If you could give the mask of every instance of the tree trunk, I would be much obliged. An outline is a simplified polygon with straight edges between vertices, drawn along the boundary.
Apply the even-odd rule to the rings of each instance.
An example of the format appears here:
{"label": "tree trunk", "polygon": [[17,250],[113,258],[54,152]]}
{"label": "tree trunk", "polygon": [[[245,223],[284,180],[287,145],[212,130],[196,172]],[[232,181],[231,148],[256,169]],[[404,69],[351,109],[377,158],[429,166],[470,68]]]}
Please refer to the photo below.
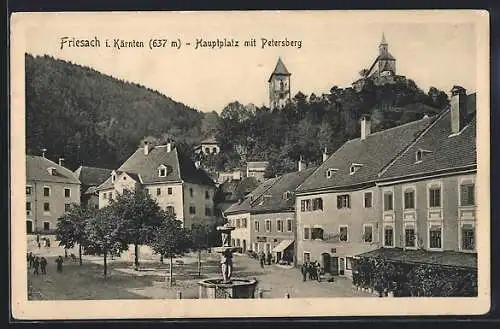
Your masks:
{"label": "tree trunk", "polygon": [[169,272],[170,280],[170,286],[174,285],[173,284],[173,256],[170,256],[170,261],[169,268],[170,274]]}
{"label": "tree trunk", "polygon": [[201,250],[198,250],[198,275],[200,278],[201,274]]}
{"label": "tree trunk", "polygon": [[104,277],[106,280],[107,274],[107,252],[104,252]]}
{"label": "tree trunk", "polygon": [[139,269],[139,245],[136,243],[134,244],[135,248],[135,254],[134,267],[135,271],[138,271]]}
{"label": "tree trunk", "polygon": [[82,266],[82,247],[80,243],[79,246],[79,265]]}

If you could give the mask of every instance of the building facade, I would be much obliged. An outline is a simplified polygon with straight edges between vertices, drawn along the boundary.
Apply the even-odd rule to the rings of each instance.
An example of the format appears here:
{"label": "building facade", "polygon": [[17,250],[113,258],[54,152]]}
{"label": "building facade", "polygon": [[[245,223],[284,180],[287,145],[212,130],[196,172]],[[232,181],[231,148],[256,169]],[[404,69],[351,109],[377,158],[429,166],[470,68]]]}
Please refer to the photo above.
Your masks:
{"label": "building facade", "polygon": [[35,233],[40,233],[49,234],[54,233],[57,226],[57,219],[70,209],[72,204],[80,204],[80,181],[73,174],[70,170],[42,156],[26,155],[26,173],[27,177],[26,186],[26,229],[28,234]]}
{"label": "building facade", "polygon": [[119,168],[113,171],[108,179],[97,188],[99,195],[99,208],[107,206],[110,200],[125,190],[146,189],[152,198],[156,200],[162,209],[175,215],[178,220],[182,221],[184,227],[190,227],[195,224],[211,224],[215,219],[214,199],[216,190],[214,182],[210,178],[202,169],[196,167],[192,160],[175,147],[172,142],[165,145],[153,146],[146,142],[144,147],[140,148]]}
{"label": "building facade", "polygon": [[291,88],[290,83],[291,73],[287,69],[281,59],[279,58],[274,70],[270,76],[268,80],[269,90],[269,105],[270,109],[282,109],[285,105],[291,101]]}
{"label": "building facade", "polygon": [[298,185],[304,181],[316,168],[305,169],[305,165],[299,165],[300,171],[290,173],[264,181],[243,200],[234,204],[224,212],[229,222],[235,229],[232,234],[233,245],[241,247],[243,251],[251,250],[255,252],[262,252],[272,255],[276,262],[295,263],[295,243],[296,235],[294,191]]}
{"label": "building facade", "polygon": [[197,154],[212,155],[216,155],[220,153],[220,147],[218,143],[215,138],[216,137],[210,137],[206,139],[205,139],[200,142],[200,144],[195,147],[194,152]]}
{"label": "building facade", "polygon": [[375,250],[379,247],[382,237],[382,232],[380,220],[382,203],[379,188],[376,183],[379,178],[378,174],[414,141],[436,118],[428,117],[396,127],[373,133],[371,131],[371,119],[365,116],[361,118],[361,137],[348,141],[324,161],[318,169],[296,189],[297,229],[297,253],[298,265],[308,261],[319,261],[324,271],[333,275],[352,275],[352,260],[357,254]]}
{"label": "building facade", "polygon": [[259,182],[263,182],[265,179],[264,175],[269,163],[268,161],[248,161],[247,164],[246,173],[246,177],[253,177],[259,181]]}

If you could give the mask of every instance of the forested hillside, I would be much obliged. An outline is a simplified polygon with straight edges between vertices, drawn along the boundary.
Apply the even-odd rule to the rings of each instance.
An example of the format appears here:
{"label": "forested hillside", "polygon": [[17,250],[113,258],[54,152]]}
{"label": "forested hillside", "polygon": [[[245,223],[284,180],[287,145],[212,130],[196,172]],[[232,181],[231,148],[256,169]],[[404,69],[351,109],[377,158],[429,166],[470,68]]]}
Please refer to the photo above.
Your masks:
{"label": "forested hillside", "polygon": [[433,115],[441,111],[449,102],[447,94],[432,87],[425,94],[411,79],[404,79],[395,83],[377,86],[371,80],[367,81],[365,87],[359,92],[352,88],[344,88],[332,87],[329,93],[318,96],[314,94],[307,96],[299,91],[284,109],[271,111],[267,108],[252,108],[236,102],[229,104],[221,113],[216,137],[222,145],[222,156],[211,159],[204,159],[208,164],[218,169],[227,169],[238,166],[244,166],[245,160],[270,160],[267,177],[297,170],[297,160],[301,157],[311,165],[319,164],[322,160],[322,153],[324,149],[330,154],[349,139],[359,137],[360,129],[359,119],[364,114],[369,114],[372,120],[372,132],[385,129],[419,119],[426,115]]}
{"label": "forested hillside", "polygon": [[47,156],[54,160],[61,156],[65,158],[67,167],[74,169],[80,164],[103,167],[116,168],[133,153],[145,138],[154,143],[162,143],[171,138],[175,139],[178,146],[190,149],[204,137],[215,136],[223,149],[220,155],[201,158],[202,162],[209,171],[227,170],[239,167],[243,169],[247,160],[269,160],[270,166],[267,175],[271,176],[297,170],[297,160],[302,156],[310,165],[319,164],[325,147],[330,154],[347,140],[359,136],[359,120],[362,114],[371,114],[373,131],[385,129],[437,113],[448,104],[448,97],[444,92],[432,87],[425,93],[410,79],[399,80],[395,83],[378,86],[368,79],[360,92],[350,88],[331,87],[330,92],[319,96],[314,94],[306,95],[299,91],[284,109],[276,110],[233,102],[220,111],[220,116],[217,112],[204,113],[188,107],[146,87],[116,79],[91,69],[46,56],[36,57],[26,54],[26,134],[27,152],[31,154],[41,154],[41,148],[47,148]]}
{"label": "forested hillside", "polygon": [[157,92],[136,84],[125,82],[100,73],[92,69],[52,58],[48,56],[36,57],[26,54],[25,58],[26,76],[26,140],[27,152],[31,154],[41,154],[41,148],[47,148],[47,156],[52,159],[62,156],[70,169],[75,169],[80,163],[111,168],[116,168],[133,152],[143,138],[148,135],[159,136],[166,134],[176,137],[179,142],[194,143],[200,141],[203,113],[175,101]]}

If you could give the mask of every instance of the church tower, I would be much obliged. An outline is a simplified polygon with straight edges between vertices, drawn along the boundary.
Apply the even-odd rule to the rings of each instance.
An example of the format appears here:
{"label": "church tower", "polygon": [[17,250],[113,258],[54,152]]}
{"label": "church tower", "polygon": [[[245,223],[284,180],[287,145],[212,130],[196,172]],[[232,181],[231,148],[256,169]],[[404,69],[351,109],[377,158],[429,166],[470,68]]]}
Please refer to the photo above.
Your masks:
{"label": "church tower", "polygon": [[278,58],[277,64],[268,81],[269,85],[269,97],[270,103],[269,105],[270,109],[280,109],[284,107],[291,99],[290,83],[290,79],[291,73],[290,74],[280,58]]}
{"label": "church tower", "polygon": [[379,77],[390,74],[391,75],[396,75],[396,59],[389,53],[388,48],[388,44],[384,32],[382,35],[382,39],[379,45],[379,55],[377,59],[378,63],[378,73]]}

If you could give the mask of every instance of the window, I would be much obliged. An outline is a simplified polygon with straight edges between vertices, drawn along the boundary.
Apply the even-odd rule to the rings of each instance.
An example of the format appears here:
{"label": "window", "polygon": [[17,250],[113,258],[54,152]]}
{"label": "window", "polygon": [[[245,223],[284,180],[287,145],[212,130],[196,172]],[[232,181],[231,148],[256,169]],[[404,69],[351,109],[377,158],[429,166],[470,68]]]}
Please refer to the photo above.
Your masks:
{"label": "window", "polygon": [[123,180],[126,180],[128,178],[125,176],[123,176]]}
{"label": "window", "polygon": [[26,220],[27,228],[27,233],[33,233],[33,225],[32,221],[28,220],[27,222]]}
{"label": "window", "polygon": [[210,153],[210,148],[209,147],[205,147],[205,153],[208,154]]}
{"label": "window", "polygon": [[207,191],[205,191],[205,199],[209,199],[210,197],[210,193],[207,189]]}
{"label": "window", "polygon": [[363,242],[367,243],[371,243],[373,240],[373,226],[371,225],[364,225],[363,228],[364,229],[363,234]]}
{"label": "window", "polygon": [[30,186],[26,186],[26,195],[31,195],[32,193],[32,187]]}
{"label": "window", "polygon": [[353,257],[346,257],[346,270],[352,270]]}
{"label": "window", "polygon": [[340,226],[339,229],[339,240],[343,242],[347,242],[348,240],[348,227],[346,226]]}
{"label": "window", "polygon": [[304,240],[309,240],[310,238],[310,228],[308,227],[304,227]]}
{"label": "window", "polygon": [[337,207],[338,209],[343,208],[350,208],[350,195],[340,195],[338,196],[337,197]]}
{"label": "window", "polygon": [[326,173],[326,176],[328,179],[334,176],[334,175],[338,170],[339,169],[329,168]]}
{"label": "window", "polygon": [[162,166],[162,168],[161,166],[158,170],[158,176],[161,177],[166,177],[166,172],[167,172],[166,168]]}
{"label": "window", "polygon": [[475,248],[475,235],[474,228],[472,224],[463,224],[461,228],[461,249],[464,250],[474,250]]}
{"label": "window", "polygon": [[266,232],[271,232],[271,220],[266,220],[265,223],[265,228]]}
{"label": "window", "polygon": [[287,221],[287,231],[290,232],[292,231],[292,221],[293,220],[289,219]]}
{"label": "window", "polygon": [[441,187],[431,187],[429,190],[429,207],[440,207],[441,205]]}
{"label": "window", "polygon": [[367,192],[365,193],[364,194],[364,207],[367,208],[371,208],[372,206],[372,192]]}
{"label": "window", "polygon": [[259,223],[260,225],[259,221],[254,221],[254,226],[255,232],[259,232],[260,228],[259,225],[260,227]]}
{"label": "window", "polygon": [[305,252],[303,253],[304,263],[306,262],[310,262],[310,254],[309,252]]}
{"label": "window", "polygon": [[324,231],[323,229],[318,227],[315,227],[311,229],[311,239],[314,240],[323,240],[323,235]]}
{"label": "window", "polygon": [[168,195],[172,195],[173,193],[172,192],[172,188],[170,187],[168,188],[167,189],[167,193]]}
{"label": "window", "polygon": [[286,200],[290,200],[292,197],[292,192],[288,191],[287,191],[283,193],[283,199]]}
{"label": "window", "polygon": [[394,245],[394,231],[392,226],[385,226],[384,231],[384,246],[387,247],[393,247]]}
{"label": "window", "polygon": [[318,210],[323,210],[323,202],[322,198],[316,198],[312,200],[312,209],[313,211]]}
{"label": "window", "polygon": [[238,229],[240,226],[240,220],[238,217],[236,220],[236,225],[235,225]]}
{"label": "window", "polygon": [[167,206],[166,208],[166,212],[170,215],[175,215],[175,208],[172,206]]}
{"label": "window", "polygon": [[70,198],[71,194],[71,192],[70,188],[64,188],[64,194],[65,198]]}
{"label": "window", "polygon": [[417,152],[416,150],[415,161],[417,162],[421,162],[423,157],[423,153],[422,150],[418,150]]}
{"label": "window", "polygon": [[279,232],[283,232],[283,220],[277,220],[277,231]]}
{"label": "window", "polygon": [[405,247],[408,248],[415,248],[416,246],[416,237],[415,228],[413,225],[409,225],[405,227]]}
{"label": "window", "polygon": [[46,231],[50,230],[50,223],[48,222],[44,222],[43,225],[43,229]]}
{"label": "window", "polygon": [[441,249],[442,243],[441,238],[442,240],[442,233],[441,226],[439,225],[431,225],[430,229],[429,230],[429,248],[432,249]]}
{"label": "window", "polygon": [[460,187],[460,205],[463,206],[473,206],[475,203],[475,186],[472,182],[467,184],[462,184]]}
{"label": "window", "polygon": [[64,208],[66,212],[70,211],[71,209],[71,204],[66,203],[65,206],[65,208]]}
{"label": "window", "polygon": [[246,228],[247,226],[247,220],[246,218],[242,218],[241,220],[241,224],[242,228]]}
{"label": "window", "polygon": [[32,210],[31,203],[32,202],[26,202],[26,209],[27,211],[31,211]]}
{"label": "window", "polygon": [[205,206],[205,216],[212,216],[212,211],[211,207],[207,206]]}
{"label": "window", "polygon": [[404,209],[415,209],[415,192],[413,189],[409,189],[404,192]]}
{"label": "window", "polygon": [[112,182],[115,182],[116,178],[116,176],[114,173],[112,176]]}
{"label": "window", "polygon": [[189,189],[190,197],[193,197],[194,195],[194,193],[193,188],[191,188]]}
{"label": "window", "polygon": [[240,247],[240,239],[238,239],[240,238],[236,239],[236,246],[239,247]]}
{"label": "window", "polygon": [[389,211],[393,210],[393,193],[389,191],[384,193],[384,211]]}
{"label": "window", "polygon": [[196,212],[196,207],[194,206],[190,206],[189,209],[189,213],[191,214],[195,214]]}
{"label": "window", "polygon": [[56,169],[52,167],[50,167],[47,169],[50,176],[51,174],[52,176],[56,175]]}
{"label": "window", "polygon": [[217,153],[217,150],[214,146],[212,149],[212,153],[215,154]]}
{"label": "window", "polygon": [[50,210],[50,204],[47,202],[45,202],[44,205],[44,210],[45,212],[49,212]]}
{"label": "window", "polygon": [[107,199],[107,194],[105,191],[103,194],[103,199]]}
{"label": "window", "polygon": [[160,196],[161,194],[161,188],[157,188],[156,193],[157,196]]}
{"label": "window", "polygon": [[109,192],[109,199],[112,199],[113,197],[113,192]]}
{"label": "window", "polygon": [[44,193],[43,191],[44,194],[42,194],[46,197],[49,197],[50,195],[50,188],[48,187],[44,187],[43,189]]}

